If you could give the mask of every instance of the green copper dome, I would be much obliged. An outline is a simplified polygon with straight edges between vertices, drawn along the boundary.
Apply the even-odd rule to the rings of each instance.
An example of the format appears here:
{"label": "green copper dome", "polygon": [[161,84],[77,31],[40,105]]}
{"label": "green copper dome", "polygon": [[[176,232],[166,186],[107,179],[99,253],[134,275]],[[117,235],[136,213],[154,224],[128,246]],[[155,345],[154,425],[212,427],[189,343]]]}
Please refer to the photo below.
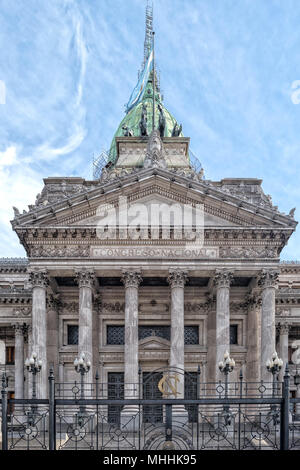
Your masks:
{"label": "green copper dome", "polygon": [[[124,136],[123,126],[127,126],[133,133],[134,136],[140,136],[140,129],[139,124],[141,119],[142,107],[145,103],[147,107],[147,125],[148,135],[150,135],[152,131],[153,111],[153,94],[152,75],[151,73],[141,102],[131,109],[125,116],[121,122],[116,132],[112,141],[109,153],[109,161],[115,163],[117,156],[117,152],[115,138]],[[156,92],[155,99],[156,104],[155,111],[155,127],[158,128],[159,116],[158,104],[161,104],[166,121],[165,133],[165,137],[171,137],[174,126],[177,122],[175,118],[171,114],[164,106],[162,103],[160,92]],[[179,136],[183,136],[182,132]]]}

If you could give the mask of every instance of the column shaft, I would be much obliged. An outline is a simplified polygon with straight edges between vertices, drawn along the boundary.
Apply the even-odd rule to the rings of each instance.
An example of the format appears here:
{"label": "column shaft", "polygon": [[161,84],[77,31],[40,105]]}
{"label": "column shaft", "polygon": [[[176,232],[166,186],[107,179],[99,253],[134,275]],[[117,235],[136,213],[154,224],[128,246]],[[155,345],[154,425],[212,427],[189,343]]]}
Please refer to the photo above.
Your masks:
{"label": "column shaft", "polygon": [[288,343],[289,333],[289,325],[285,323],[279,325],[279,349],[278,353],[279,357],[283,360],[283,365],[281,370],[279,374],[279,380],[282,381],[284,376],[286,365],[288,362],[288,347],[289,341]]}
{"label": "column shaft", "polygon": [[260,365],[261,343],[261,299],[255,295],[251,295],[247,300],[248,305],[247,328],[247,342],[246,377],[248,382],[260,382]]}
{"label": "column shaft", "polygon": [[14,325],[15,331],[15,399],[24,399],[24,332],[23,325]]}
{"label": "column shaft", "polygon": [[141,281],[141,276],[139,272],[129,271],[124,271],[122,279],[125,287],[125,335],[124,358],[124,371],[125,393],[125,398],[138,398],[138,385],[139,380],[138,371],[139,366],[138,363],[138,288]]}
{"label": "column shaft", "polygon": [[273,270],[263,270],[260,276],[259,284],[262,288],[262,306],[261,329],[261,379],[265,381],[270,382],[272,378],[266,367],[267,361],[271,359],[276,347],[275,342],[276,337],[275,334],[275,287],[278,276],[278,272]]}
{"label": "column shaft", "polygon": [[86,360],[91,362],[91,367],[85,378],[85,383],[92,383],[94,379],[94,370],[93,366],[94,362],[93,357],[93,295],[94,273],[90,271],[81,271],[76,273],[79,286],[79,340],[78,349],[79,355],[84,353]]}
{"label": "column shaft", "polygon": [[230,350],[230,285],[232,278],[232,272],[225,270],[216,271],[214,282],[216,289],[216,323],[215,342],[216,346],[215,369],[215,381],[223,380],[223,375],[219,370],[218,363],[223,361],[225,352]]}
{"label": "column shaft", "polygon": [[42,366],[41,370],[36,377],[37,398],[47,399],[47,385],[48,381],[47,360],[47,333],[46,310],[46,288],[48,284],[47,273],[42,271],[33,271],[30,275],[30,280],[33,286],[32,299],[32,349],[34,350],[29,353],[36,352],[38,360],[42,360]]}

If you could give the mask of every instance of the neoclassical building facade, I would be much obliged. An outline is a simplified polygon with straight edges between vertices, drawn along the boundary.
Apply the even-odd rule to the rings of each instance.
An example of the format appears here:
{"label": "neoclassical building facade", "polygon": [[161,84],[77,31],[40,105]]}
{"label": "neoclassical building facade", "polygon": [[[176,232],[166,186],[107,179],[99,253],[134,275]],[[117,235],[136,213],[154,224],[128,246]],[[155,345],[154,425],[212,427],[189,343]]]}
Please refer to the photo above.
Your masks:
{"label": "neoclassical building facade", "polygon": [[[201,366],[201,381],[212,382],[220,380],[218,365],[227,350],[237,363],[230,380],[237,380],[241,369],[247,381],[271,381],[265,364],[276,349],[284,363],[291,362],[300,344],[300,264],[280,262],[280,255],[297,225],[293,213],[285,214],[273,205],[271,197],[264,193],[261,179],[234,178],[215,181],[204,179],[203,170],[197,171],[191,162],[188,137],[184,137],[174,118],[166,109],[157,90],[153,98],[153,72],[147,83],[142,100],[125,115],[112,142],[110,157],[99,178],[89,181],[79,177],[51,177],[44,179],[44,185],[34,204],[21,214],[16,208],[12,226],[28,256],[23,259],[0,259],[0,367],[7,372],[10,397],[31,397],[32,378],[24,369],[24,359],[34,351],[42,362],[37,385],[38,397],[47,397],[47,380],[49,367],[53,365],[56,382],[71,382],[77,378],[73,360],[83,351],[92,364],[86,380],[92,382],[98,370],[101,383],[123,382],[128,399],[133,393],[130,384],[137,384],[142,370],[142,381],[153,370],[176,367],[195,375]],[[141,222],[133,229],[119,217],[115,229],[108,224],[99,231],[99,221],[103,219],[103,212],[114,209],[120,215],[125,200],[129,212],[131,207],[148,209],[154,205],[161,213],[153,227]],[[168,223],[164,217],[175,207],[203,208],[202,240],[191,241],[196,228],[192,225],[186,230],[179,229],[171,216]],[[189,388],[182,377],[178,389],[180,397],[189,396]],[[292,394],[299,393],[291,381]],[[142,135],[142,119],[146,127]]]}

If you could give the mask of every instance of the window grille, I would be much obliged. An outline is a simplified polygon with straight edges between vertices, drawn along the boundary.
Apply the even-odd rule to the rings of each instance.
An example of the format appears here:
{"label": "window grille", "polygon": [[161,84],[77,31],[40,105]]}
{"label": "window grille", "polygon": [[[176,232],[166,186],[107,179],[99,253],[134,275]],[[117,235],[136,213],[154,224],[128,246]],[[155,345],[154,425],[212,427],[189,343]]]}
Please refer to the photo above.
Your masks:
{"label": "window grille", "polygon": [[199,330],[198,326],[185,326],[184,329],[184,341],[185,345],[190,345],[199,344]]}
{"label": "window grille", "polygon": [[70,345],[78,345],[78,339],[79,329],[78,325],[67,325],[67,344]]}
{"label": "window grille", "polygon": [[107,327],[107,344],[110,345],[123,345],[125,342],[125,330],[124,326],[120,326],[110,325],[108,326]]}
{"label": "window grille", "polygon": [[153,325],[149,325],[151,326],[139,326],[139,340],[144,339],[151,336],[156,336],[170,341],[170,326],[165,325],[161,326]]}

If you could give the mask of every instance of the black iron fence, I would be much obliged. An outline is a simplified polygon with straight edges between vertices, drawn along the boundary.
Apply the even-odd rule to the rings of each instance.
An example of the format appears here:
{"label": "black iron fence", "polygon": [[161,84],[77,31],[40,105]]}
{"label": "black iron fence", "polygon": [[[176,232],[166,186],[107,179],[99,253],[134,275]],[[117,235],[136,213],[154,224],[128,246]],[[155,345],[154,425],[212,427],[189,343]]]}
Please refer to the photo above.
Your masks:
{"label": "black iron fence", "polygon": [[[55,384],[52,371],[49,377],[49,398],[45,400],[39,399],[7,399],[6,376],[2,379],[1,402],[1,437],[3,450],[27,449],[32,450],[85,450],[161,450],[165,449],[196,450],[253,450],[300,449],[300,399],[290,399],[289,374],[287,369],[282,383],[245,383],[242,378],[236,383],[200,383],[200,373],[185,375],[185,398],[163,398],[158,391],[157,382],[163,375],[161,370],[147,375],[140,372],[140,383],[125,386],[121,376],[106,384],[101,384],[97,376],[94,384],[84,384],[84,390],[81,389],[82,384]],[[129,393],[132,398],[125,398]]]}

